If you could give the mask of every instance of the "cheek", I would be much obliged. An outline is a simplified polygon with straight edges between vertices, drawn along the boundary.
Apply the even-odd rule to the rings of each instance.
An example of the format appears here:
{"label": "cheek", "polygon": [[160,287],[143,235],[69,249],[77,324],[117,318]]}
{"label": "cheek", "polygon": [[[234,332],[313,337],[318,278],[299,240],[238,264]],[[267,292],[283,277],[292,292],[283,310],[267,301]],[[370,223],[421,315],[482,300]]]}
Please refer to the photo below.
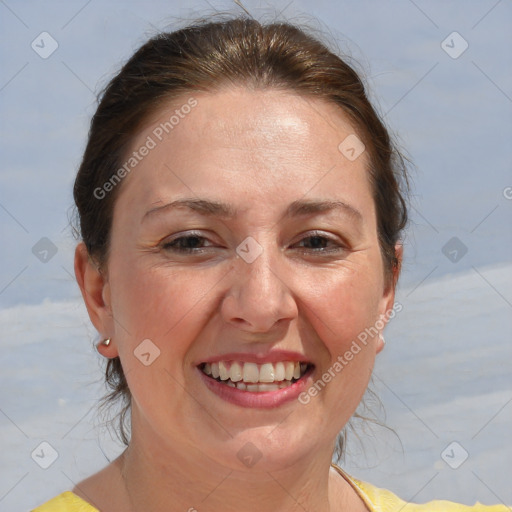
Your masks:
{"label": "cheek", "polygon": [[319,273],[310,281],[313,291],[303,295],[309,322],[318,340],[314,345],[315,352],[322,347],[326,353],[326,357],[322,359],[322,367],[318,368],[311,386],[299,397],[299,401],[304,407],[303,415],[314,417],[319,430],[324,430],[334,437],[348,421],[356,409],[367,388],[375,360],[375,339],[367,333],[378,319],[379,303],[382,295],[382,280],[378,271],[379,266],[371,263],[378,260],[374,257],[367,260],[363,258],[356,263],[347,265],[331,274]]}
{"label": "cheek", "polygon": [[158,267],[150,268],[119,262],[111,275],[112,307],[115,314],[116,341],[123,367],[133,399],[139,406],[140,411],[158,411],[162,402],[169,404],[168,408],[176,411],[186,405],[183,395],[183,384],[186,380],[186,366],[189,362],[188,354],[195,340],[208,320],[207,310],[212,311],[208,303],[208,293],[219,279],[209,279],[207,273]]}
{"label": "cheek", "polygon": [[115,313],[116,332],[121,352],[134,351],[143,340],[150,339],[166,357],[167,364],[179,372],[178,365],[183,363],[187,352],[201,328],[207,322],[213,306],[211,303],[215,296],[215,286],[222,278],[223,274],[220,269],[192,269],[155,266],[148,266],[135,262],[123,262],[118,260],[118,265],[112,265],[113,272],[111,276],[112,308]]}
{"label": "cheek", "polygon": [[335,269],[318,269],[313,272],[303,273],[292,284],[302,305],[302,318],[298,320],[305,326],[300,336],[315,355],[318,363],[310,386],[299,395],[297,414],[292,415],[292,423],[284,422],[282,429],[285,440],[289,428],[297,429],[298,414],[310,430],[323,432],[325,437],[335,437],[352,416],[367,388],[375,358],[374,342],[370,339],[366,344],[358,342],[358,336],[374,323],[378,313],[381,281],[378,274],[364,257],[356,263],[346,264]]}
{"label": "cheek", "polygon": [[[318,318],[315,328],[330,352],[332,359],[343,353],[350,347],[353,340],[364,339],[363,333],[367,332],[375,323],[378,318],[379,304],[382,297],[382,284],[378,276],[367,267],[364,271],[348,272],[324,282],[320,289],[321,293],[311,297],[308,305],[314,309],[315,314],[311,318]],[[369,336],[367,341],[371,341]]]}
{"label": "cheek", "polygon": [[347,273],[341,278],[323,283],[324,294],[310,298],[308,306],[311,310],[310,320],[316,333],[329,355],[316,377],[317,384],[312,387],[304,398],[304,402],[312,402],[311,407],[324,407],[329,404],[327,416],[337,425],[340,420],[346,421],[358,405],[367,387],[373,367],[376,353],[375,346],[376,337],[373,328],[378,318],[378,311],[381,287],[381,282],[377,274],[372,274],[369,270],[365,273]]}

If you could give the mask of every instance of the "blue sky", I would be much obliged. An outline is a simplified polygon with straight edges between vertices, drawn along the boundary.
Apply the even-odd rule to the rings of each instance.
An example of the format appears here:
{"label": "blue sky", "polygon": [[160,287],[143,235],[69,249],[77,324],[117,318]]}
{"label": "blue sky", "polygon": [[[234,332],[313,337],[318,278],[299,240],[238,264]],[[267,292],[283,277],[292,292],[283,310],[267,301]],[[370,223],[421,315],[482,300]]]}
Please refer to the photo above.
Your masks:
{"label": "blue sky", "polygon": [[[398,0],[383,2],[364,1],[306,2],[301,0],[268,2],[249,0],[243,5],[258,18],[284,9],[283,18],[308,23],[320,29],[360,63],[377,105],[415,163],[412,220],[407,240],[403,286],[418,283],[428,275],[433,277],[510,260],[512,253],[512,201],[505,198],[502,191],[512,184],[511,162],[512,112],[512,4],[504,1],[455,2]],[[85,143],[89,120],[94,111],[96,93],[140,44],[157,30],[215,10],[241,10],[233,2],[177,1],[69,2],[7,1],[0,3],[2,33],[0,95],[1,128],[0,223],[4,239],[0,275],[0,304],[38,303],[47,298],[59,300],[78,296],[72,273],[73,240],[68,225],[73,180]],[[450,57],[440,45],[455,30],[467,41],[468,48],[457,58]],[[30,45],[44,31],[58,43],[57,51],[43,60]],[[455,264],[442,253],[443,246],[455,236],[469,249],[466,255]],[[34,245],[43,237],[50,239],[58,252],[44,264],[32,252]]]}

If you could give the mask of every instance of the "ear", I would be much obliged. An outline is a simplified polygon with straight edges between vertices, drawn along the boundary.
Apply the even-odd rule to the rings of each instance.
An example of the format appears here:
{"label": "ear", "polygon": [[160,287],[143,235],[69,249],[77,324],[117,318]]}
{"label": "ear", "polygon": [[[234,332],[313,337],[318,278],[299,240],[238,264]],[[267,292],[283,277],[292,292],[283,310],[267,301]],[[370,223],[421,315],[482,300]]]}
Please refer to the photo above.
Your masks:
{"label": "ear", "polygon": [[[76,279],[79,286],[91,321],[97,330],[103,338],[110,338],[114,332],[114,323],[112,313],[110,306],[110,286],[108,280],[92,260],[84,243],[80,242],[77,246],[75,252],[74,267]],[[104,356],[108,358],[118,357],[118,353],[115,343],[110,343],[108,347],[100,343],[97,350]]]}
{"label": "ear", "polygon": [[[381,302],[379,314],[383,322],[387,324],[389,318],[389,312],[394,311],[394,305],[396,285],[400,274],[403,258],[403,246],[400,242],[395,245],[395,263],[393,267],[391,279],[388,279]],[[383,339],[378,337],[376,351],[378,353],[383,350],[384,344]]]}

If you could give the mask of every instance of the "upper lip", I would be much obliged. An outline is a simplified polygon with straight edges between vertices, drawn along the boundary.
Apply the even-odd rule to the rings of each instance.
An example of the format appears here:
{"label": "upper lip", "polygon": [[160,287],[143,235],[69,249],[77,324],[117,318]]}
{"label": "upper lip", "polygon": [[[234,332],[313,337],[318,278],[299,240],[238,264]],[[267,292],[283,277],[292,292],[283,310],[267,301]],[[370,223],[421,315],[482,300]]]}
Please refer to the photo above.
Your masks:
{"label": "upper lip", "polygon": [[205,363],[212,363],[222,361],[231,361],[250,362],[260,364],[269,362],[271,363],[289,361],[307,363],[311,363],[311,360],[309,359],[303,354],[297,352],[282,350],[274,350],[263,353],[232,352],[210,357],[200,361],[198,365]]}

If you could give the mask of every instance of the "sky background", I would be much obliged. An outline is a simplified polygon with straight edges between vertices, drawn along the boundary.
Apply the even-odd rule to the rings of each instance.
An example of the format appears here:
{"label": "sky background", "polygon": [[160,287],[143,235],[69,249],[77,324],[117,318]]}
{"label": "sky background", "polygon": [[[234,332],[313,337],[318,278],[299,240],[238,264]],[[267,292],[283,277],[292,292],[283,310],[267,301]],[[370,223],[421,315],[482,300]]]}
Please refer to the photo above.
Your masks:
{"label": "sky background", "polygon": [[[405,260],[399,293],[406,309],[390,328],[389,343],[376,371],[386,384],[377,384],[392,425],[408,443],[405,459],[379,454],[380,467],[361,474],[371,481],[388,486],[408,499],[425,486],[420,498],[430,498],[461,485],[460,493],[450,499],[477,499],[484,491],[491,501],[512,499],[503,477],[505,463],[510,474],[510,437],[512,386],[510,372],[511,349],[512,157],[512,4],[506,0],[476,1],[274,1],[246,0],[243,5],[257,18],[280,17],[316,27],[359,63],[379,111],[413,161],[411,223],[405,242]],[[217,11],[241,12],[232,1],[27,1],[1,0],[0,5],[0,149],[0,227],[2,234],[0,278],[0,342],[3,349],[0,427],[5,429],[6,459],[0,501],[28,508],[55,491],[71,485],[56,479],[54,474],[34,466],[29,454],[39,441],[58,435],[42,416],[73,424],[87,412],[98,391],[92,384],[79,389],[73,384],[78,362],[83,362],[82,383],[98,379],[96,359],[89,351],[94,334],[79,304],[79,292],[72,275],[74,242],[68,222],[72,211],[72,186],[98,93],[135,49],[158,30]],[[467,422],[482,425],[500,410],[492,424],[502,425],[501,436],[479,436],[479,463],[462,479],[439,478],[429,483],[427,454],[435,453],[437,465],[443,442],[450,439],[448,426],[428,427],[438,435],[427,441],[417,423],[420,409],[434,422],[456,408]],[[63,345],[70,336],[76,360],[71,366]],[[46,51],[59,45],[46,59],[40,40],[44,38]],[[106,462],[91,455],[90,468]],[[437,356],[422,353],[427,342]],[[25,423],[47,425],[41,432]],[[23,490],[40,489],[28,498]],[[475,408],[471,397],[483,400]]]}

